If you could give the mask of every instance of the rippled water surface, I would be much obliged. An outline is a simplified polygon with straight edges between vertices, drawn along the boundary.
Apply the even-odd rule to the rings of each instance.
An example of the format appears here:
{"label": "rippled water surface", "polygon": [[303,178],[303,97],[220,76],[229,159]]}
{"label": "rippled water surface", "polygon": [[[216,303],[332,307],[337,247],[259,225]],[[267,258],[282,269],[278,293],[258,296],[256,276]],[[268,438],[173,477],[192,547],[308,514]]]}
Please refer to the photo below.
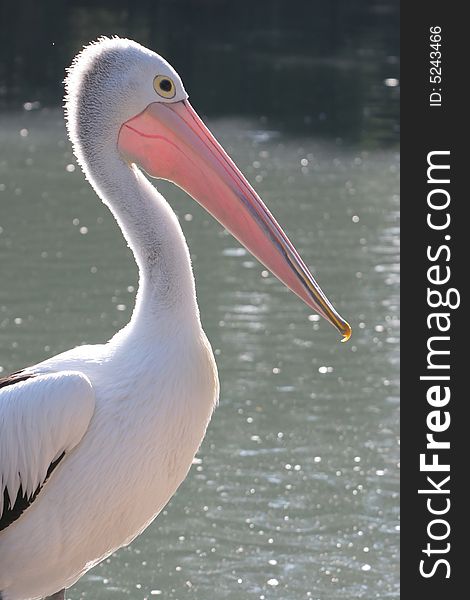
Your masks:
{"label": "rippled water surface", "polygon": [[[185,194],[164,181],[158,185],[180,217],[192,254],[203,323],[216,354],[221,382],[221,401],[190,474],[162,514],[139,539],[93,570],[66,593],[70,599],[150,598],[323,600],[398,597],[398,182],[398,155],[392,150],[369,150],[264,130],[262,123],[228,120],[211,122],[212,129],[271,208],[353,330],[351,342],[342,345],[334,329],[314,315]],[[9,372],[78,344],[104,341],[126,322],[132,309],[137,279],[136,267],[113,218],[97,199],[75,164],[58,110],[0,115],[0,371]]]}

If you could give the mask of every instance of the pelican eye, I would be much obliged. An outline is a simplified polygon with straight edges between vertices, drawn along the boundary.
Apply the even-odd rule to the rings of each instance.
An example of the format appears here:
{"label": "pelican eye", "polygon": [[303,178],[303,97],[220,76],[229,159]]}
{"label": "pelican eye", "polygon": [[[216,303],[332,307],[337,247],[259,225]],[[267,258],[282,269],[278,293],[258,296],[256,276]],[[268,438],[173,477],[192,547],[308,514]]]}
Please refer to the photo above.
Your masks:
{"label": "pelican eye", "polygon": [[155,90],[160,96],[164,98],[169,99],[174,97],[176,93],[176,88],[174,82],[169,77],[161,75],[157,75],[154,79],[153,84]]}

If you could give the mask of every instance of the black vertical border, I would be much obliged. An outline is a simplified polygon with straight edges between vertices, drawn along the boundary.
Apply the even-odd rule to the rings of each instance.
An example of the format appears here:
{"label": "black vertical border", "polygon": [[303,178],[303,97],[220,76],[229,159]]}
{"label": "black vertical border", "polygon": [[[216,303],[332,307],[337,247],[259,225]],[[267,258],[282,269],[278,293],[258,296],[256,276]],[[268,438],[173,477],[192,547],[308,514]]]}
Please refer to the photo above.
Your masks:
{"label": "black vertical border", "polygon": [[[466,98],[469,71],[467,46],[470,36],[470,25],[463,15],[464,5],[449,1],[430,1],[401,3],[401,214],[402,218],[401,367],[401,472],[401,597],[405,599],[447,599],[464,597],[469,593],[467,580],[470,576],[466,539],[470,532],[469,518],[466,514],[470,509],[470,468],[468,462],[470,455],[470,424],[466,417],[466,407],[470,399],[470,329],[466,311],[470,260],[469,195],[465,181],[470,173],[469,122],[468,114],[470,103]],[[426,495],[418,495],[418,489],[425,487],[427,476],[419,471],[419,455],[426,450],[426,416],[432,409],[426,401],[427,382],[419,381],[420,375],[426,374],[428,337],[432,334],[426,325],[426,317],[432,311],[427,304],[427,270],[430,264],[426,256],[427,245],[436,247],[445,242],[443,232],[434,232],[427,227],[427,195],[430,189],[426,176],[428,151],[450,149],[450,186],[446,186],[451,195],[449,236],[451,279],[448,286],[457,288],[461,295],[461,306],[455,310],[448,310],[452,319],[450,349],[451,401],[446,409],[451,413],[451,428],[440,437],[450,441],[451,449],[440,455],[450,460],[450,510],[445,516],[451,527],[450,537],[439,543],[428,539],[427,525],[433,518],[426,509]],[[433,86],[430,82],[430,29],[433,25],[442,27],[442,84],[433,87],[442,88],[442,107],[429,107],[429,95]],[[433,562],[422,552],[429,540],[437,549],[450,542],[450,553],[432,556],[447,559],[451,565],[450,578],[445,577],[447,570],[442,564],[432,577],[426,579],[419,574],[420,560],[427,558],[427,569]],[[442,479],[443,474],[436,473],[436,480]]]}

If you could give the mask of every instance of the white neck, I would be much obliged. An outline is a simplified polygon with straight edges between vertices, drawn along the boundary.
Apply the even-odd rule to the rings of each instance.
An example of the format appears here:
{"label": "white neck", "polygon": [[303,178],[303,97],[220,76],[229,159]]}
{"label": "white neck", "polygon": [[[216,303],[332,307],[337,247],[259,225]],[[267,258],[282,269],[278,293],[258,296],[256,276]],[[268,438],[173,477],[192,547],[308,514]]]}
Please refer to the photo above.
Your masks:
{"label": "white neck", "polygon": [[137,167],[128,165],[120,156],[114,144],[109,144],[107,148],[90,148],[95,144],[82,145],[82,161],[87,177],[97,193],[114,215],[133,253],[139,269],[139,288],[132,318],[126,330],[138,330],[142,335],[169,332],[182,322],[200,326],[199,313],[196,300],[195,287],[188,248],[176,215],[163,197],[151,184]]}

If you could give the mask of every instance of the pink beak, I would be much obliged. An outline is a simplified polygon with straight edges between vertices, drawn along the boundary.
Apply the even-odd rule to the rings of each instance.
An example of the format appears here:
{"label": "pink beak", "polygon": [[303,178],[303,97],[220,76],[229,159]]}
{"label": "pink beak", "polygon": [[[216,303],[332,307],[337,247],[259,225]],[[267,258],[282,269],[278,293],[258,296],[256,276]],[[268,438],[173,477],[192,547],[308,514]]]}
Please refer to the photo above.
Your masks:
{"label": "pink beak", "polygon": [[207,210],[264,265],[309,306],[331,323],[343,336],[343,342],[350,338],[351,332],[349,324],[338,314],[321,289],[294,247],[272,215],[246,179],[201,120],[187,100],[172,103],[154,102],[141,113],[122,125],[118,141],[118,148],[125,159],[142,167],[150,176],[169,180],[187,192]]}

